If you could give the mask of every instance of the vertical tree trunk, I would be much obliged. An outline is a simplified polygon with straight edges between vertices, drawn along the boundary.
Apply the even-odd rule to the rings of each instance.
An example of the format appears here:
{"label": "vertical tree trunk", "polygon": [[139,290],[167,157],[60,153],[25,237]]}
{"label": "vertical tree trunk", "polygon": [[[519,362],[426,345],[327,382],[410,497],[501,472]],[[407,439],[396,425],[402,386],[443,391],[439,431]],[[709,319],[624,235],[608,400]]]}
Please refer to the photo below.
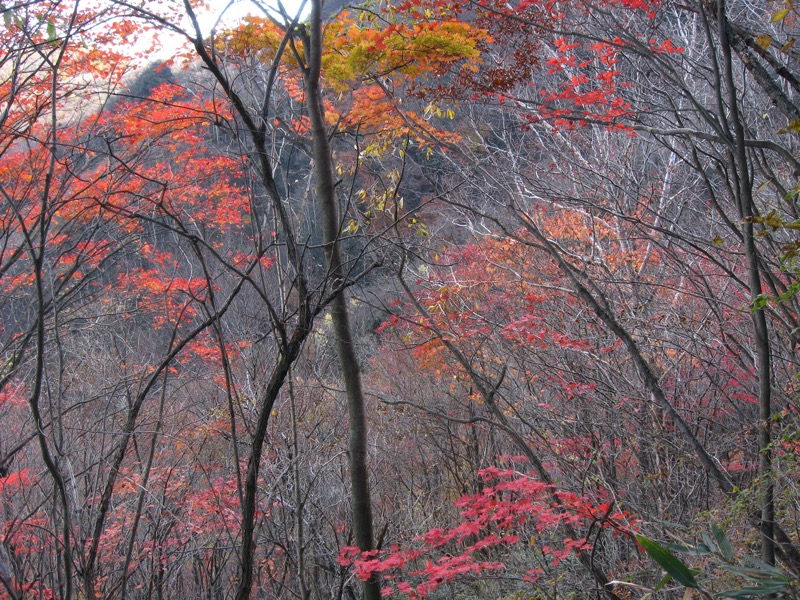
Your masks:
{"label": "vertical tree trunk", "polygon": [[[330,304],[330,309],[343,381],[346,391],[350,429],[349,446],[349,459],[353,524],[356,544],[363,552],[374,549],[372,514],[367,464],[367,430],[360,370],[351,331],[345,294],[341,287],[345,282],[339,242],[340,222],[336,201],[333,162],[325,124],[320,88],[322,48],[322,0],[313,0],[307,51],[308,68],[305,73],[306,99],[313,139],[313,153],[317,200],[319,204],[323,222],[323,236],[330,280],[335,288],[340,289]],[[375,576],[363,584],[365,600],[380,600],[380,583]]]}
{"label": "vertical tree trunk", "polygon": [[[740,215],[743,220],[743,238],[751,298],[755,301],[762,295],[762,288],[758,252],[755,242],[753,221],[754,205],[752,194],[752,184],[746,152],[744,128],[739,114],[737,93],[733,74],[731,44],[724,0],[717,2],[717,19],[723,62],[723,74],[727,95],[731,129],[731,159],[735,193]],[[756,370],[759,382],[759,417],[758,430],[759,474],[761,494],[761,523],[760,527],[762,561],[771,565],[775,564],[774,515],[774,485],[771,460],[771,437],[770,424],[772,415],[771,402],[771,361],[767,322],[764,307],[759,307],[752,312],[756,351]]]}

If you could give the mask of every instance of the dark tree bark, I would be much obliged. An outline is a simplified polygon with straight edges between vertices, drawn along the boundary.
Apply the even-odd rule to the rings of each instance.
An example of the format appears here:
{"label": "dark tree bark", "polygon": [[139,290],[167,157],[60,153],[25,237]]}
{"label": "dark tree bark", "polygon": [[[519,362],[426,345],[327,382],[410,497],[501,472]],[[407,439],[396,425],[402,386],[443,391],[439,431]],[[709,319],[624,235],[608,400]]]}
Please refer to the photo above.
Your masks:
{"label": "dark tree bark", "polygon": [[[367,431],[361,375],[350,325],[344,288],[347,282],[341,256],[340,241],[341,224],[336,199],[333,160],[325,123],[320,87],[322,48],[322,0],[313,0],[309,33],[307,40],[307,67],[305,71],[306,101],[310,119],[313,142],[314,173],[316,178],[316,192],[323,222],[323,237],[329,277],[335,294],[329,307],[333,324],[342,377],[346,392],[350,430],[349,443],[349,459],[353,524],[356,544],[363,552],[374,549],[372,509],[367,464]],[[363,584],[365,600],[377,600],[381,598],[379,580],[374,576]]]}
{"label": "dark tree bark", "polygon": [[[752,191],[753,184],[748,162],[744,128],[738,109],[737,90],[733,75],[732,50],[724,0],[717,0],[717,19],[722,57],[722,78],[726,88],[730,114],[730,153],[735,186],[734,191],[740,216],[743,220],[743,238],[748,274],[748,283],[752,300],[756,301],[763,294],[757,245],[755,241],[753,219],[755,215]],[[755,307],[752,314],[756,351],[756,370],[759,382],[759,422],[758,426],[759,474],[761,489],[761,551],[763,563],[775,565],[775,546],[774,535],[775,525],[774,486],[770,447],[771,439],[770,424],[772,416],[771,371],[771,354],[765,308]]]}

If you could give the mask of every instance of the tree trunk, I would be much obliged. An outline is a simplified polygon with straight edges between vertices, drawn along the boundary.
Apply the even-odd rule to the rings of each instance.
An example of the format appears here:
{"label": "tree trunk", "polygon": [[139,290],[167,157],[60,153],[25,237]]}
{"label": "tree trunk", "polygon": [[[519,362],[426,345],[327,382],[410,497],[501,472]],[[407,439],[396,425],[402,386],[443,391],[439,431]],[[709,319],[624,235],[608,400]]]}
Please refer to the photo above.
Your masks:
{"label": "tree trunk", "polygon": [[[748,281],[751,297],[754,302],[762,295],[762,290],[758,251],[755,243],[753,219],[754,215],[754,205],[752,193],[752,182],[746,152],[744,129],[738,109],[737,93],[733,73],[730,38],[724,0],[717,2],[717,18],[723,63],[723,74],[729,107],[731,131],[731,170],[734,175],[734,190],[740,215],[743,220],[743,239],[748,272]],[[771,440],[770,423],[772,415],[771,402],[771,360],[766,317],[764,306],[752,311],[756,353],[755,366],[759,382],[759,421],[758,426],[759,476],[761,492],[761,521],[760,525],[762,561],[770,565],[775,565],[774,515],[774,486],[770,446]]]}
{"label": "tree trunk", "polygon": [[[335,194],[335,183],[332,156],[326,129],[320,87],[322,48],[322,0],[313,0],[307,51],[308,68],[305,73],[306,95],[313,140],[313,153],[317,200],[319,204],[323,222],[323,237],[330,281],[336,291],[330,309],[343,381],[346,392],[350,428],[349,455],[353,525],[356,544],[363,551],[374,550],[372,514],[367,464],[367,430],[360,370],[353,341],[344,289],[345,277],[339,242],[340,223]],[[365,600],[377,600],[381,599],[379,579],[375,575],[363,584]]]}

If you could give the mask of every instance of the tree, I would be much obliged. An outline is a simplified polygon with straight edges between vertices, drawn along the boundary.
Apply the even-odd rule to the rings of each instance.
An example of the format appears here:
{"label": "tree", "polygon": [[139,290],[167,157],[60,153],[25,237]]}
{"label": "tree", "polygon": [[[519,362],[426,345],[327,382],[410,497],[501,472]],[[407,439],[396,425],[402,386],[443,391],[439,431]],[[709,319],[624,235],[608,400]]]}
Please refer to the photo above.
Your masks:
{"label": "tree", "polygon": [[[553,277],[540,284],[545,289],[570,289],[595,315],[595,323],[623,343],[646,390],[644,408],[682,433],[690,451],[726,495],[736,488],[698,436],[698,425],[685,420],[696,416],[690,405],[682,405],[668,388],[690,375],[676,359],[687,341],[705,334],[702,327],[683,329],[681,324],[708,323],[699,313],[689,317],[690,297],[705,298],[705,308],[718,325],[723,352],[729,355],[743,374],[727,385],[731,391],[745,384],[749,398],[760,398],[760,426],[753,428],[749,419],[739,427],[762,433],[750,456],[761,460],[762,515],[753,521],[761,528],[765,560],[770,560],[770,486],[776,475],[766,466],[769,456],[767,404],[775,389],[771,362],[782,357],[781,373],[794,372],[792,349],[784,344],[797,319],[790,301],[768,317],[760,301],[763,281],[780,295],[790,284],[768,257],[776,255],[749,226],[773,207],[754,206],[754,172],[768,173],[759,192],[774,184],[776,202],[790,186],[784,180],[794,162],[791,150],[775,137],[778,127],[764,128],[750,108],[764,90],[744,90],[734,74],[730,43],[724,33],[731,20],[721,3],[707,16],[704,5],[678,8],[666,3],[626,4],[610,9],[586,3],[556,15],[548,77],[526,82],[537,91],[505,91],[504,121],[483,118],[472,136],[477,143],[451,162],[455,173],[442,187],[442,194],[469,220],[493,224],[495,236],[512,239],[555,260],[556,272],[547,269],[544,257],[527,259],[536,267],[536,276],[515,266],[519,261],[500,262],[525,283],[537,282],[541,273]],[[439,282],[448,297],[435,294],[405,318],[445,344],[453,343],[489,384],[508,389],[509,358],[480,359],[509,316],[482,316],[470,335],[464,335],[464,311],[475,304],[474,297],[458,301],[451,294],[472,295],[477,276],[456,276]],[[784,531],[774,534],[788,564],[796,566],[796,548]],[[465,258],[449,256],[436,269],[451,274]],[[671,320],[671,328],[662,332],[657,321],[647,321],[648,312]],[[645,139],[638,147],[617,143],[631,134]],[[714,386],[721,375],[705,367],[706,386]],[[446,325],[429,323],[441,309],[452,321]],[[731,320],[730,306],[754,306]],[[740,329],[742,315],[752,318],[751,334]],[[525,20],[517,14],[499,9],[495,12],[513,21]],[[706,88],[703,72],[719,73]],[[520,125],[516,133],[502,129],[507,121]],[[683,302],[669,306],[667,289]],[[731,395],[731,410],[741,411],[735,393]],[[714,237],[723,229],[730,229],[732,238]],[[494,193],[476,205],[489,185]],[[697,28],[681,28],[688,17]],[[721,351],[711,347],[708,362]],[[509,407],[518,395],[508,391]],[[663,311],[651,307],[664,300]],[[728,251],[731,242],[742,254]],[[656,452],[654,463],[665,462]],[[706,62],[710,52],[719,58]],[[691,194],[701,188],[705,197]]]}
{"label": "tree", "polygon": [[[130,102],[104,111],[104,102],[124,72],[125,57],[108,49],[110,43],[131,30],[110,7],[98,12],[78,5],[35,4],[7,9],[8,72],[3,84],[5,102],[2,157],[4,210],[3,227],[4,346],[3,392],[14,398],[25,393],[32,420],[10,437],[1,460],[5,466],[24,455],[29,442],[36,439],[49,479],[30,479],[30,493],[16,500],[4,536],[15,552],[13,575],[5,580],[9,595],[38,591],[70,599],[80,576],[83,596],[94,597],[127,585],[141,552],[154,551],[154,539],[141,543],[138,534],[151,482],[172,481],[157,460],[171,458],[162,449],[165,407],[185,383],[186,366],[207,363],[207,329],[222,334],[220,322],[248,279],[269,270],[270,262],[257,229],[254,246],[239,242],[220,248],[220,239],[235,239],[250,211],[248,194],[242,189],[240,163],[234,158],[216,156],[201,144],[203,133],[220,115],[212,102],[193,102],[181,88],[157,87],[150,102]],[[114,543],[126,548],[123,568],[103,561]],[[156,418],[148,423],[150,431],[140,431],[143,410],[153,402]],[[37,530],[48,531],[58,543],[32,543]],[[158,547],[162,574],[169,564],[166,547]],[[223,356],[233,354],[222,335],[216,335]],[[133,510],[113,504],[116,496],[132,500]],[[170,528],[153,527],[152,535],[168,537]],[[140,487],[134,495],[124,485],[135,480]],[[28,454],[23,465],[36,461]]]}
{"label": "tree", "polygon": [[[242,575],[237,598],[249,596],[253,564],[253,524],[261,450],[272,407],[316,315],[330,305],[336,338],[339,342],[340,363],[349,401],[351,426],[351,468],[354,519],[357,541],[366,549],[372,548],[372,530],[366,462],[366,428],[358,365],[349,328],[344,290],[362,277],[343,261],[340,248],[342,230],[333,186],[333,152],[328,144],[326,128],[332,115],[326,115],[319,90],[323,63],[323,36],[320,3],[315,4],[310,26],[299,26],[296,19],[279,24],[273,21],[250,19],[242,28],[208,40],[204,39],[192,7],[184,6],[191,26],[187,29],[176,24],[175,17],[161,8],[118,3],[139,16],[181,34],[193,44],[196,53],[231,104],[236,126],[243,130],[244,143],[252,145],[261,184],[269,196],[286,245],[288,262],[292,269],[292,286],[299,308],[299,323],[293,336],[284,338],[280,367],[269,384],[253,441],[243,495]],[[333,43],[350,45],[349,59],[331,63],[325,68],[331,88],[343,89],[362,66],[385,70],[412,79],[467,58],[474,51],[475,40],[469,38],[469,28],[456,22],[440,25],[433,22],[417,29],[427,35],[411,57],[398,47],[406,26],[381,30],[351,26],[349,30],[333,27]],[[267,135],[286,124],[290,136],[306,135],[307,119],[310,126],[314,170],[327,264],[310,285],[306,280],[308,255],[297,241],[299,228],[284,206],[284,199],[273,174],[274,159]],[[389,104],[389,112],[375,113],[373,107],[354,102],[349,116],[339,121],[356,129],[356,139],[360,139],[358,128],[391,123],[394,133],[422,120]],[[290,101],[303,99],[308,113],[286,118],[279,112],[271,119],[277,86],[284,86]],[[268,64],[263,86],[240,86],[241,79],[233,75],[251,64],[254,57],[257,65]],[[366,587],[371,598],[380,596],[376,581]],[[374,84],[363,87],[364,91],[381,89]],[[297,79],[302,74],[302,91]]]}
{"label": "tree", "polygon": [[[756,540],[739,522],[755,525],[767,564],[775,537],[778,567],[800,565],[789,526],[796,517],[796,274],[794,68],[791,64],[793,9],[760,11],[744,3],[596,2],[415,2],[329,14],[315,1],[309,23],[275,10],[206,32],[192,3],[120,2],[104,5],[30,3],[6,8],[0,143],[0,271],[2,330],[0,477],[5,552],[0,552],[1,596],[92,597],[353,596],[360,576],[367,597],[378,597],[382,583],[410,596],[448,585],[488,597],[521,592],[625,597],[624,577],[654,589],[661,577],[647,557],[648,540],[667,537],[666,519],[700,532],[711,518],[726,522],[731,546],[749,550]],[[148,68],[150,83],[124,79],[129,42],[147,32],[180,34],[192,47],[173,61]],[[641,518],[639,545],[627,534]]]}

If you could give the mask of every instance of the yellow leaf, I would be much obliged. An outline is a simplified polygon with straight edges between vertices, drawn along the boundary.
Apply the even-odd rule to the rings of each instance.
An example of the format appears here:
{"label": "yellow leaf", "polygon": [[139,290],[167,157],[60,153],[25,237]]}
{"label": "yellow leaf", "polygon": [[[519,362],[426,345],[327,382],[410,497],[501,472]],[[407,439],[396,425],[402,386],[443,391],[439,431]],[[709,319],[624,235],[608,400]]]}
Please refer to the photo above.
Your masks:
{"label": "yellow leaf", "polygon": [[789,7],[784,9],[780,10],[773,14],[771,18],[770,22],[774,23],[783,21],[790,11]]}
{"label": "yellow leaf", "polygon": [[783,134],[788,133],[800,133],[800,119],[793,119],[786,128],[780,130],[777,132]]}
{"label": "yellow leaf", "polygon": [[781,49],[781,52],[786,53],[788,53],[791,48],[793,47],[796,42],[796,38],[792,38],[784,44]]}
{"label": "yellow leaf", "polygon": [[772,42],[772,37],[766,34],[758,36],[755,41],[762,49],[767,50],[770,46]]}

